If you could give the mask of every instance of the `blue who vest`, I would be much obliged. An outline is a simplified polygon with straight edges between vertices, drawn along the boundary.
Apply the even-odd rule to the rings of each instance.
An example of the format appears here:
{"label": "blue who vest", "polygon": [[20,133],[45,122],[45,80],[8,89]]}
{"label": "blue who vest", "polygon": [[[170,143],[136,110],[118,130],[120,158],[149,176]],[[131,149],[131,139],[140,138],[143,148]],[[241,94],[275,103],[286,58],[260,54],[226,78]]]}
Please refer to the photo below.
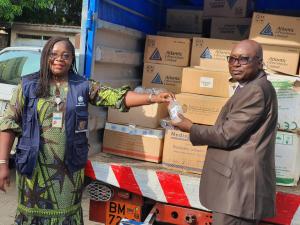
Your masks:
{"label": "blue who vest", "polygon": [[[64,162],[68,171],[72,173],[84,168],[88,154],[88,142],[86,134],[88,123],[88,110],[89,88],[89,83],[84,77],[71,73],[69,76],[69,85],[66,103],[65,126],[66,133],[65,152]],[[31,178],[35,167],[39,152],[41,148],[40,135],[41,127],[38,120],[37,106],[38,100],[35,93],[37,88],[39,73],[35,73],[22,78],[22,84],[23,94],[25,98],[25,101],[22,118],[22,135],[19,139],[16,150],[16,168],[21,174]]]}

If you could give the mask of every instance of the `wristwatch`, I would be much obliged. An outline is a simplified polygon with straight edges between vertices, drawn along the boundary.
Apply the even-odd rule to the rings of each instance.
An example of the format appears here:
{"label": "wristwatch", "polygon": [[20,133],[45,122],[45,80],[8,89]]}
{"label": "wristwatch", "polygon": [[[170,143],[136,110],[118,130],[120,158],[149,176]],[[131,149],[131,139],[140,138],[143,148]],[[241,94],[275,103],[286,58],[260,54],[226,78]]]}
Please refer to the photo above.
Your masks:
{"label": "wristwatch", "polygon": [[149,93],[148,100],[149,103],[154,103],[152,99],[152,98],[154,94],[152,92],[150,95]]}

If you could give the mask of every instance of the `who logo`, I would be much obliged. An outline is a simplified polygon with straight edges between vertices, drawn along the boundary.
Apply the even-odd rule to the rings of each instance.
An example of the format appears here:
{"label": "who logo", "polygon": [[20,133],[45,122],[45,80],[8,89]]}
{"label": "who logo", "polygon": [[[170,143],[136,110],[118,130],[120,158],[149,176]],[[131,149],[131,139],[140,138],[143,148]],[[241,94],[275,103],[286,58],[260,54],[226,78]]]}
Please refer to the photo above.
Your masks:
{"label": "who logo", "polygon": [[150,60],[162,60],[160,53],[158,49],[159,48],[156,48],[150,57]]}
{"label": "who logo", "polygon": [[272,36],[273,36],[273,33],[272,28],[269,22],[262,30],[260,33],[261,35]]}
{"label": "who logo", "polygon": [[212,59],[212,56],[210,51],[208,47],[207,47],[200,56],[200,58]]}

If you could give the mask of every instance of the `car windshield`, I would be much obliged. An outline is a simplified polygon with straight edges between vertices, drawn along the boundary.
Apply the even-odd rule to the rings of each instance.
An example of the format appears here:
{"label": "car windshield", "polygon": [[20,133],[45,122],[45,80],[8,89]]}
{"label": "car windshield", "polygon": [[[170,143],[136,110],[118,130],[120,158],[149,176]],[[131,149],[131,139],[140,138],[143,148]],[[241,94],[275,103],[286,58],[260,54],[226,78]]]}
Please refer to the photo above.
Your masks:
{"label": "car windshield", "polygon": [[39,71],[40,63],[41,52],[37,51],[25,50],[19,51],[11,50],[9,51],[3,52],[0,56],[0,82],[3,83],[16,85],[20,82],[21,76]]}

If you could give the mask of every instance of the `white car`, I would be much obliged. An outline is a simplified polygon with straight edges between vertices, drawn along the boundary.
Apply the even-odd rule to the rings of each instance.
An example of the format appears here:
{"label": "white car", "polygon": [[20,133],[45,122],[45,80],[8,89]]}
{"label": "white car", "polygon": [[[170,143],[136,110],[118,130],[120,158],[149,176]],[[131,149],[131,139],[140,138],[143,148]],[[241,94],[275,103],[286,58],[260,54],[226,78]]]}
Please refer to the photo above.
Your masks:
{"label": "white car", "polygon": [[41,53],[42,48],[38,47],[8,47],[0,51],[0,117],[2,117],[5,109],[12,95],[14,90],[19,82],[20,82],[21,76],[35,72],[39,70]]}

